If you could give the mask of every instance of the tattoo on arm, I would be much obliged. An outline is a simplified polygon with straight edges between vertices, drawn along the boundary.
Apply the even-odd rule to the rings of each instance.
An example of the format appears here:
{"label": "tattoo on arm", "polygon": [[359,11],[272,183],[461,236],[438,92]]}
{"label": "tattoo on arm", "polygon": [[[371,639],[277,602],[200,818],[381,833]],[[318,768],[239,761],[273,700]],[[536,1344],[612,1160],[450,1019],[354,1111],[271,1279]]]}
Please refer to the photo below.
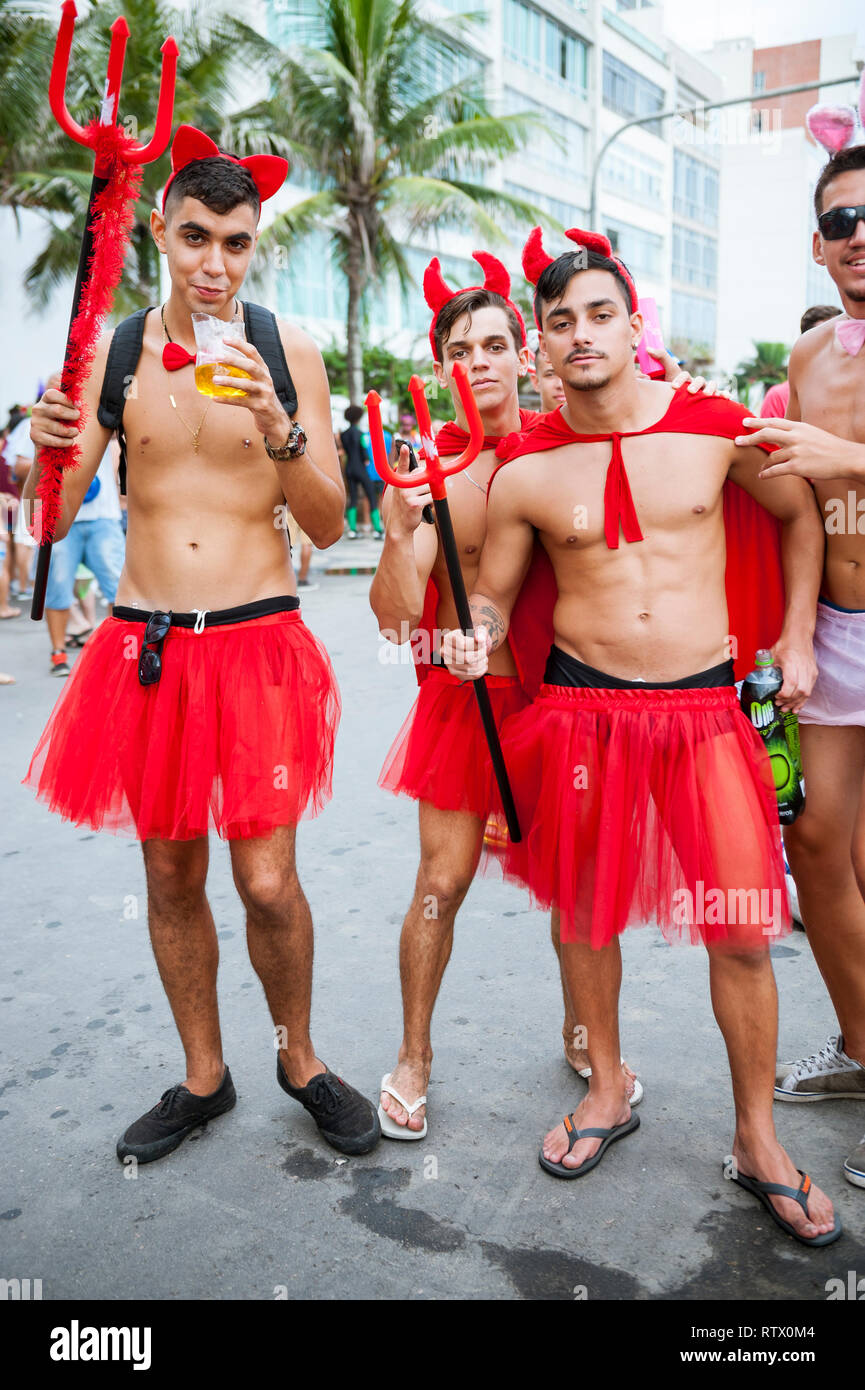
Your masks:
{"label": "tattoo on arm", "polygon": [[489,630],[492,641],[491,651],[497,649],[504,640],[507,629],[507,625],[503,616],[495,604],[488,601],[484,603],[472,603],[470,607],[474,627],[483,626]]}

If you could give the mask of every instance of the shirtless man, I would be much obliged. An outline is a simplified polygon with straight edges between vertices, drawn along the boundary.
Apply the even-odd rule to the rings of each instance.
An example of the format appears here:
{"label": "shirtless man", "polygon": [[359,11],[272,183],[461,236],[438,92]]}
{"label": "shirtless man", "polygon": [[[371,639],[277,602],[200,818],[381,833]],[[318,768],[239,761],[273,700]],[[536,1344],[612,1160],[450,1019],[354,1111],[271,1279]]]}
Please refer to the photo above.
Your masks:
{"label": "shirtless man", "polygon": [[[559,590],[553,646],[540,696],[508,722],[502,738],[524,826],[524,841],[509,851],[510,868],[540,903],[556,902],[562,912],[562,966],[581,1004],[593,1073],[587,1098],[544,1138],[539,1162],[558,1177],[580,1177],[598,1164],[609,1144],[635,1130],[620,1063],[617,1007],[622,964],[618,936],[626,925],[654,915],[665,931],[704,941],[708,949],[713,1006],[728,1048],[737,1114],[730,1173],[798,1240],[824,1244],[841,1234],[829,1199],[798,1172],[776,1138],[771,1117],[778,1001],[767,947],[772,933],[789,925],[772,778],[760,739],[738,707],[729,656],[722,489],[729,475],[781,520],[788,611],[774,651],[786,675],[779,703],[796,709],[814,684],[811,628],[822,554],[821,526],[806,486],[760,482],[761,453],[734,446],[744,412],[729,401],[703,401],[639,379],[633,371],[633,346],[641,331],[635,287],[604,238],[570,232],[584,252],[549,259],[534,232],[524,258],[547,353],[566,386],[567,406],[561,417],[544,417],[522,441],[526,452],[503,465],[490,487],[486,540],[472,604],[476,634],[448,633],[443,650],[450,672],[469,681],[482,674],[507,634],[511,611],[538,535],[552,562]],[[538,453],[532,437],[549,434],[551,420],[562,443]],[[774,890],[772,914],[755,911],[767,890]],[[703,912],[703,891],[715,906]]]}
{"label": "shirtless man", "polygon": [[[172,174],[150,230],[167,263],[172,288],[163,309],[146,314],[141,353],[122,416],[129,472],[127,549],[114,612],[87,643],[41,738],[26,779],[64,817],[96,829],[132,831],[143,843],[151,943],[185,1052],[186,1075],[118,1141],[118,1158],[149,1162],[171,1152],[193,1129],[232,1108],[237,1097],[222,1052],[216,988],[218,951],[214,922],[205,892],[210,824],[228,840],[234,881],[246,911],[248,949],[276,1026],[278,1082],[309,1110],[328,1142],[347,1153],[367,1152],[379,1138],[378,1118],[369,1102],[335,1076],[318,1057],[308,1036],[314,928],[295,865],[296,822],[328,800],[340,699],[327,653],[301,621],[285,528],[276,523],[287,507],[320,548],[341,536],[344,493],[332,437],[328,383],[319,350],[304,332],[274,319],[286,361],[277,367],[298,415],[282,406],[266,358],[248,342],[225,350],[224,361],[249,373],[243,397],[205,399],[194,386],[192,312],[230,320],[256,244],[261,199],[274,193],[285,177],[286,161],[260,155],[245,163],[221,154],[204,134],[181,126],[172,148]],[[79,441],[82,465],[65,476],[59,537],[66,535],[108,443],[109,430],[96,418],[112,334],[101,341],[85,391],[86,422],[79,432],[78,413],[60,391],[48,390],[33,411],[33,440],[38,447]],[[40,467],[38,454],[24,494],[32,500]],[[237,385],[237,378],[216,375],[214,385]],[[267,353],[277,359],[276,333]]]}
{"label": "shirtless man", "polygon": [[[743,439],[780,444],[764,476],[798,475],[811,480],[824,520],[826,539],[825,566],[816,622],[815,651],[819,673],[812,695],[799,712],[803,767],[807,792],[804,814],[785,830],[785,842],[811,946],[837,1014],[840,1030],[818,1053],[778,1067],[775,1095],[781,1101],[806,1102],[844,1097],[865,1100],[865,699],[865,456],[865,145],[844,150],[827,163],[814,190],[818,228],[813,237],[813,258],[829,270],[844,304],[844,315],[810,329],[794,345],[789,364],[790,396],[785,420],[745,420],[762,428]],[[865,1136],[844,1161],[844,1175],[852,1184],[865,1188]]]}
{"label": "shirtless man", "polygon": [[[479,860],[488,808],[487,751],[474,695],[447,673],[436,651],[421,652],[421,692],[386,759],[379,785],[418,799],[421,857],[414,895],[399,941],[405,1029],[396,1068],[382,1079],[381,1112],[383,1133],[390,1138],[421,1139],[427,1132],[425,1098],[432,1062],[431,1019],[441,980],[451,953],[455,916],[473,880]],[[526,326],[509,297],[508,273],[494,258],[476,253],[485,274],[485,285],[453,294],[442,281],[437,258],[428,266],[423,285],[433,316],[430,337],[436,381],[451,392],[458,425],[445,426],[436,439],[441,455],[458,453],[469,436],[452,368],[458,361],[466,368],[489,442],[469,468],[448,480],[448,499],[467,590],[473,586],[485,534],[486,486],[495,464],[494,443],[522,426],[516,385],[527,370]],[[369,594],[382,633],[398,644],[419,633],[432,645],[434,632],[458,622],[436,527],[423,522],[422,511],[432,498],[428,488],[390,489],[383,502],[386,531],[381,558]],[[492,661],[488,686],[497,724],[526,703],[510,646],[505,643]],[[421,628],[431,579],[437,600],[428,631]],[[402,447],[397,470],[408,471],[409,453]],[[490,280],[505,292],[486,288]]]}

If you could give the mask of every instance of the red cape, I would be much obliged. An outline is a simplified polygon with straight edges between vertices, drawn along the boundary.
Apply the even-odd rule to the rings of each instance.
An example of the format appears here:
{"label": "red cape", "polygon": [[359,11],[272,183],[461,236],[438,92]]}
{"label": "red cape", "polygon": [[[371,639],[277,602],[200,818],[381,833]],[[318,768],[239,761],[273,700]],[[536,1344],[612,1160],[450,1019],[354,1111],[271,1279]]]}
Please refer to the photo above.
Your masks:
{"label": "red cape", "polygon": [[[536,542],[532,563],[514,608],[508,637],[520,680],[529,695],[534,696],[541,682],[546,661],[553,638],[552,612],[558,594],[551,564],[543,548]],[[432,637],[436,624],[439,590],[431,577],[427,584],[423,614],[417,630],[427,635],[419,644],[413,643],[412,648],[418,682],[422,683],[429,671],[429,665],[420,660],[420,654],[433,650]],[[453,422],[447,422],[436,434],[436,445],[441,457],[451,457],[463,451],[469,440],[468,433]],[[539,413],[520,409],[520,431],[508,437],[485,436],[483,449],[497,448],[508,442],[521,440],[544,416]]]}
{"label": "red cape", "polygon": [[[753,667],[756,649],[773,646],[783,625],[785,602],[781,556],[781,523],[730,479],[724,484],[724,519],[727,543],[726,587],[730,635],[736,639],[735,677],[742,680]],[[502,441],[496,452],[501,461],[490,478],[490,486],[503,465],[517,457],[569,444],[612,440],[612,452],[605,489],[605,532],[609,548],[619,547],[619,525],[627,543],[643,540],[622,458],[620,440],[637,434],[678,433],[734,438],[748,432],[741,423],[750,413],[746,407],[721,397],[690,393],[682,386],[675,393],[664,416],[645,430],[588,435],[573,433],[557,410],[536,418],[532,425]],[[758,445],[770,454],[775,445]]]}

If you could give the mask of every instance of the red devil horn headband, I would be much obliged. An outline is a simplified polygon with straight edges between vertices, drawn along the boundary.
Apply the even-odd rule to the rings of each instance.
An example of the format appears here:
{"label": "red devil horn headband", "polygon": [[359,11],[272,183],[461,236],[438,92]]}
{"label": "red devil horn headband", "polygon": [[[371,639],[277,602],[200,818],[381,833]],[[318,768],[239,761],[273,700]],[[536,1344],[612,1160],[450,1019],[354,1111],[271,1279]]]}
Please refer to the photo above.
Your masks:
{"label": "red devil horn headband", "polygon": [[270,155],[254,155],[239,159],[220,150],[214,142],[203,132],[189,125],[181,125],[177,130],[171,149],[172,172],[163,190],[162,207],[164,212],[168,192],[176,174],[191,163],[210,158],[220,157],[244,167],[252,178],[262,202],[274,195],[282,185],[287,175],[289,166],[288,161],[282,157]]}
{"label": "red devil horn headband", "polygon": [[435,342],[435,327],[438,315],[444,305],[457,296],[470,290],[485,290],[501,297],[517,317],[521,331],[522,345],[526,345],[526,334],[524,320],[519,310],[509,297],[511,284],[510,276],[504,264],[489,252],[475,251],[472,256],[484,272],[484,280],[482,285],[469,286],[459,290],[450,288],[444,279],[438,257],[433,257],[426,269],[423,279],[423,289],[425,300],[433,315],[429,336],[434,361],[438,360]]}
{"label": "red devil horn headband", "polygon": [[[613,255],[610,240],[601,234],[583,231],[577,228],[571,228],[564,234],[581,249],[594,252],[613,261],[627,286],[632,314],[638,310],[638,297],[634,282],[624,263]],[[543,272],[556,260],[544,250],[542,239],[542,229],[538,226],[532,230],[523,249],[522,264],[526,279],[536,286]]]}

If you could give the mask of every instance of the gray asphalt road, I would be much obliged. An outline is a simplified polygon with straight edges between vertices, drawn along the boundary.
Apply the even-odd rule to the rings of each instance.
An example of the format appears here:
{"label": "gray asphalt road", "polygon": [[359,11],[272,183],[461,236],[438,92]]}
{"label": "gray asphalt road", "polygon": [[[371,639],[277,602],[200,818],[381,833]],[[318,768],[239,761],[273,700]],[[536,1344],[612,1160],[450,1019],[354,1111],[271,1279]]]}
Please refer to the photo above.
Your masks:
{"label": "gray asphalt road", "polygon": [[[560,1054],[561,1003],[546,922],[515,889],[489,879],[476,882],[458,918],[455,949],[435,1017],[429,1137],[415,1146],[383,1143],[366,1158],[343,1160],[318,1140],[311,1120],[276,1087],[272,1033],[263,995],[245,954],[243,922],[223,843],[212,840],[209,888],[221,941],[220,991],[226,1053],[240,1098],[236,1109],[168,1158],[128,1179],[113,1153],[118,1133],[182,1074],[182,1061],[147,939],[142,864],[136,843],[59,823],[18,783],[59,687],[48,673],[46,633],[25,618],[0,626],[0,668],[18,675],[15,687],[0,689],[2,760],[2,1035],[0,1277],[42,1278],[44,1299],[288,1298],[472,1299],[826,1299],[826,1280],[865,1270],[865,1194],[844,1183],[840,1165],[865,1125],[865,1107],[846,1102],[776,1108],[780,1134],[798,1164],[836,1197],[848,1234],[829,1250],[809,1252],[778,1233],[756,1204],[720,1176],[731,1138],[731,1100],[723,1045],[710,1011],[705,960],[699,950],[668,948],[651,926],[626,939],[622,1019],[626,1054],[646,1084],[641,1128],[580,1183],[557,1183],[537,1166],[538,1141],[583,1091]],[[396,942],[418,862],[415,806],[378,791],[375,776],[416,689],[410,667],[381,663],[365,577],[322,575],[304,602],[305,618],[330,648],[345,698],[332,804],[300,833],[299,865],[318,931],[312,1036],[327,1063],[372,1095],[394,1060],[400,1032]],[[790,1057],[817,1049],[834,1026],[832,1012],[802,933],[774,949],[781,1001],[781,1052]],[[376,543],[356,542],[355,563]],[[316,556],[317,572],[335,555]]]}

